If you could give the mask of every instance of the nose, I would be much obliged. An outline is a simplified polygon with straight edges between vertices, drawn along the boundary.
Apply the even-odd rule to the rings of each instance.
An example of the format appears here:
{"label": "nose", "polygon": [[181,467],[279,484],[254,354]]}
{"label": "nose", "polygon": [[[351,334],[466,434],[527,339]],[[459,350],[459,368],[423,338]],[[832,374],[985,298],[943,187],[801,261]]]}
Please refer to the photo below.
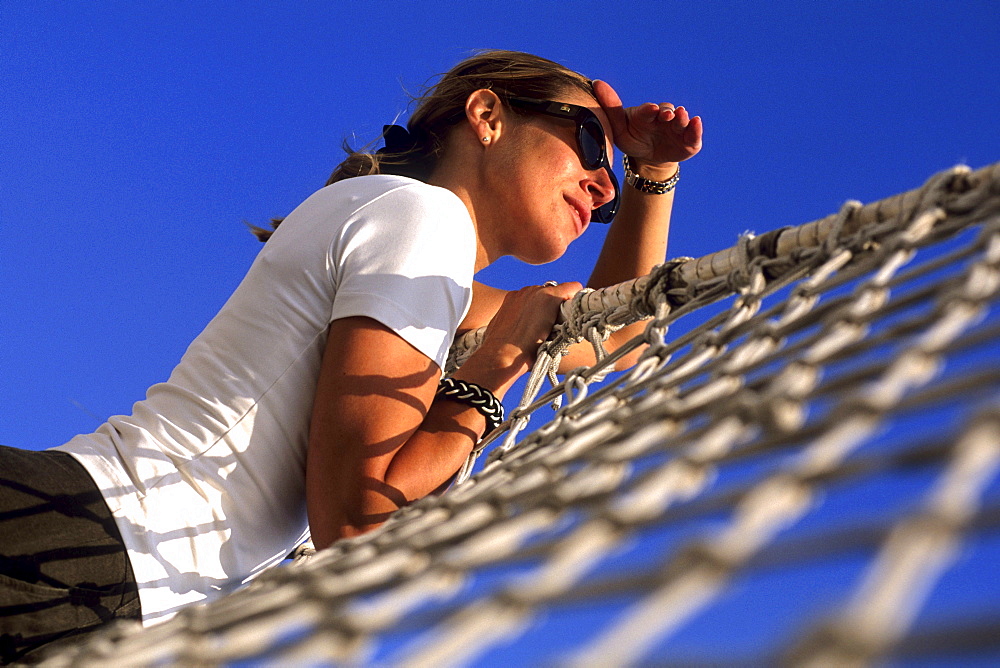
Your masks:
{"label": "nose", "polygon": [[592,208],[596,210],[602,206],[614,200],[616,193],[615,181],[613,179],[609,166],[604,166],[590,172],[591,176],[587,183],[586,187],[592,198]]}

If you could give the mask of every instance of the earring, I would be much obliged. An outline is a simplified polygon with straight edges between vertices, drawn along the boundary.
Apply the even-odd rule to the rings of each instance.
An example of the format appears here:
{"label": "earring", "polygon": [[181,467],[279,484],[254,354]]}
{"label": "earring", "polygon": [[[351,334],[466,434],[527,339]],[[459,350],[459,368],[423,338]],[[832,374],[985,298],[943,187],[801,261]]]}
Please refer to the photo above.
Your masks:
{"label": "earring", "polygon": [[488,136],[486,136],[482,138],[482,141],[485,143],[489,143],[490,139],[490,137]]}

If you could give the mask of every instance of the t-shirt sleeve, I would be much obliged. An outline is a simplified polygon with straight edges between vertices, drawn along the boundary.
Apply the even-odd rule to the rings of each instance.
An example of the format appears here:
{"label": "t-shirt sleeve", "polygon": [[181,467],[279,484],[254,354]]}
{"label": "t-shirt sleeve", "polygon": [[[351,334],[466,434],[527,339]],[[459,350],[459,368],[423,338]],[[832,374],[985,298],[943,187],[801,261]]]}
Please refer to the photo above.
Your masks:
{"label": "t-shirt sleeve", "polygon": [[474,231],[465,206],[454,194],[442,189],[415,183],[393,189],[359,208],[341,229],[330,249],[331,271],[336,291],[330,320],[354,316],[371,317],[386,326],[443,368],[455,333],[470,304],[475,255]]}

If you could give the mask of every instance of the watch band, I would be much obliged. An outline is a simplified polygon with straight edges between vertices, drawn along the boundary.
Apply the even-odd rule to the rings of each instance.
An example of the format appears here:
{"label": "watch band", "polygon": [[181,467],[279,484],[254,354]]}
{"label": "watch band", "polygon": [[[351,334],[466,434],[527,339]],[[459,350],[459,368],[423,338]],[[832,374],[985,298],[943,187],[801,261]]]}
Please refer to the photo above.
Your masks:
{"label": "watch band", "polygon": [[665,181],[656,181],[642,177],[632,171],[628,155],[623,155],[623,163],[625,171],[625,180],[628,185],[642,192],[650,194],[665,194],[673,190],[676,186],[679,180],[680,174],[680,166],[679,164],[676,172],[671,178]]}

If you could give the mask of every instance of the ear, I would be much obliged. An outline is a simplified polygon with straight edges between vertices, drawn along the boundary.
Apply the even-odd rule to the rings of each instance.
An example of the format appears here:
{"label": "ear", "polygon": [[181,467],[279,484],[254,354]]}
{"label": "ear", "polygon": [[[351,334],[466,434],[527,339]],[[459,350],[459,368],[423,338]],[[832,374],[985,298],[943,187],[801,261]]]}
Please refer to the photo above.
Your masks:
{"label": "ear", "polygon": [[502,134],[507,116],[507,112],[496,93],[488,89],[478,89],[468,96],[465,107],[466,118],[470,128],[475,134],[478,142],[487,145],[493,143]]}

